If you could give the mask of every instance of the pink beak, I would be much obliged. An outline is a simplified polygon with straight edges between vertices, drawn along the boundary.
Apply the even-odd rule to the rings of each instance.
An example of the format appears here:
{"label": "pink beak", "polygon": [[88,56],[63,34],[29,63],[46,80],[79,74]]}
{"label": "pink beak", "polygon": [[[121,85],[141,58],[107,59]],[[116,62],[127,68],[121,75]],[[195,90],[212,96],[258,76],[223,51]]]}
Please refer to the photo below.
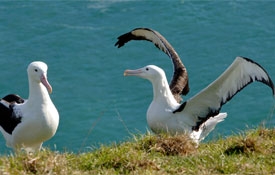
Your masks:
{"label": "pink beak", "polygon": [[47,89],[50,95],[52,92],[52,88],[47,79],[46,74],[42,74],[40,79],[42,83]]}
{"label": "pink beak", "polygon": [[128,70],[130,69],[124,71],[124,76],[138,76],[141,72],[142,74],[142,70],[141,69],[133,70]]}

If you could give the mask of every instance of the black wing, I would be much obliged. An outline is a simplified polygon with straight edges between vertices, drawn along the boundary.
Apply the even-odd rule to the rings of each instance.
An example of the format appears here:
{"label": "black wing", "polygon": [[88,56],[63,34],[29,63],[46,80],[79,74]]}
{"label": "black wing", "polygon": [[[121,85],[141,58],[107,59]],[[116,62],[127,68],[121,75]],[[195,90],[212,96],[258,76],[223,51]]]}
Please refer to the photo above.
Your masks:
{"label": "black wing", "polygon": [[16,116],[14,112],[13,113],[13,108],[15,103],[22,103],[25,101],[19,96],[14,94],[10,94],[1,99],[0,106],[0,125],[7,133],[12,134],[12,133],[14,129],[21,121],[21,116]]}
{"label": "black wing", "polygon": [[2,98],[4,100],[10,103],[14,103],[15,102],[19,104],[22,103],[24,103],[25,100],[18,95],[14,94],[10,94]]}

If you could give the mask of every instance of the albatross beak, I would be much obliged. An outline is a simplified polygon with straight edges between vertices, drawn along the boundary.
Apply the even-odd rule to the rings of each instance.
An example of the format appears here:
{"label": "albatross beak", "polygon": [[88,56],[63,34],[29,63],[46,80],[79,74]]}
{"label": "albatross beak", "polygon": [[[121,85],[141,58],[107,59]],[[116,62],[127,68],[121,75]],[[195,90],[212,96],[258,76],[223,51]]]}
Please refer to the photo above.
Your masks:
{"label": "albatross beak", "polygon": [[42,83],[47,89],[49,94],[53,93],[52,92],[52,88],[47,79],[47,78],[46,74],[42,74],[40,79]]}
{"label": "albatross beak", "polygon": [[124,76],[138,76],[141,72],[142,74],[142,70],[140,69],[136,69],[138,70],[125,70],[124,72]]}

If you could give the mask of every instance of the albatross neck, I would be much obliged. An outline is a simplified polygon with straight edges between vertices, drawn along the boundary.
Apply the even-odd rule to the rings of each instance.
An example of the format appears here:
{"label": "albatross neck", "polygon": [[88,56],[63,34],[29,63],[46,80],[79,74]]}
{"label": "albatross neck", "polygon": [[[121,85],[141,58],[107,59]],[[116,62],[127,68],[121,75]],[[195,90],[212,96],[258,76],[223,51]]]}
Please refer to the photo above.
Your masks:
{"label": "albatross neck", "polygon": [[39,104],[50,100],[50,98],[47,90],[45,86],[40,82],[41,83],[33,82],[29,82],[29,95],[28,102],[31,103],[35,103]]}
{"label": "albatross neck", "polygon": [[172,104],[177,104],[176,100],[175,100],[169,87],[169,85],[166,79],[166,77],[161,77],[160,79],[156,79],[152,81],[153,89],[153,101],[159,101],[166,102],[171,105]]}

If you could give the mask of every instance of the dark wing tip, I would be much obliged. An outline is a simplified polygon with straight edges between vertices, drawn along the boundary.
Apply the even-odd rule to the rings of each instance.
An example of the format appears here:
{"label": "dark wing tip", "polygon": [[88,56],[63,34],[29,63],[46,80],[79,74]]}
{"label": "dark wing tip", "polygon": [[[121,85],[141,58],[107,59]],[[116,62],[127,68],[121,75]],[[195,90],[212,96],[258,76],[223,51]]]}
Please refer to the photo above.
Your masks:
{"label": "dark wing tip", "polygon": [[149,28],[145,28],[139,27],[141,28],[136,28],[127,33],[123,34],[124,35],[120,35],[117,39],[119,40],[115,43],[115,47],[116,46],[119,48],[125,45],[125,43],[129,42],[131,40],[145,40],[147,39],[141,36],[137,36],[133,34],[134,31],[139,30],[146,30],[154,32],[155,31]]}
{"label": "dark wing tip", "polygon": [[131,32],[129,32],[127,33],[122,35],[117,38],[119,40],[115,43],[115,47],[116,46],[119,48],[123,46],[124,46],[124,44],[131,40]]}
{"label": "dark wing tip", "polygon": [[271,88],[272,89],[272,93],[275,99],[275,89],[274,84],[266,70],[259,64],[251,59],[246,57],[238,56],[241,58],[246,60],[247,61],[257,65],[259,67],[265,72],[268,77],[268,80],[264,79],[256,80],[259,81],[265,84]]}

